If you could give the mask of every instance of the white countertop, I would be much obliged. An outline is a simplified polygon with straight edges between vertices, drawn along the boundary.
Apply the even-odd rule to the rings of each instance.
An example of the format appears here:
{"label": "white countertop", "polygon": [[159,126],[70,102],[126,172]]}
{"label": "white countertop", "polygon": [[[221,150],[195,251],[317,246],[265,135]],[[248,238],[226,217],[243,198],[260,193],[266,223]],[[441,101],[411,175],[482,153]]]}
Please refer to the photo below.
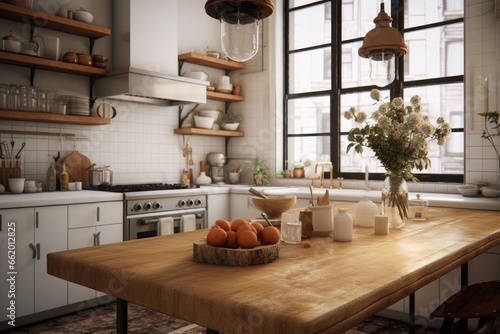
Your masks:
{"label": "white countertop", "polygon": [[33,193],[11,194],[0,194],[0,209],[31,207],[42,206],[75,204],[111,201],[118,201],[123,200],[123,194],[119,193],[106,192],[87,190],[83,190],[81,191],[67,191],[45,192]]}
{"label": "white countertop", "polygon": [[[0,209],[25,207],[87,203],[122,200],[124,195],[119,193],[85,190],[82,191],[52,192],[13,194],[0,194]],[[257,189],[267,195],[294,195],[302,199],[310,199],[309,187],[258,186],[242,185],[209,185],[194,189],[188,190],[169,191],[168,194],[186,194],[186,191],[194,193],[201,193],[209,195],[220,194],[236,194],[251,195],[248,190],[251,188]],[[419,193],[421,197],[429,202],[429,206],[438,207],[463,208],[485,210],[493,210],[500,211],[500,198],[488,198],[480,196],[474,197],[464,197],[458,194],[428,193]],[[376,203],[380,203],[380,191],[376,190],[366,191],[358,189],[328,189],[331,202],[339,201],[358,202],[365,196]],[[326,188],[313,188],[313,195],[316,200],[318,196],[325,194]],[[410,192],[410,199],[416,198],[416,193]],[[149,195],[154,195],[153,192],[145,192]]]}

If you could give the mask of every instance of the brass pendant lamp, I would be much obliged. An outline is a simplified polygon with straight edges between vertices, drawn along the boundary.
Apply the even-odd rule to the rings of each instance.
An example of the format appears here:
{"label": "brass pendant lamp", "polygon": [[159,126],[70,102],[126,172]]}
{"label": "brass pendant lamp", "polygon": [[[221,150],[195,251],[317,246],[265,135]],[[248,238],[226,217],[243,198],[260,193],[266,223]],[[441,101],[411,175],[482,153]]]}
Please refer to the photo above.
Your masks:
{"label": "brass pendant lamp", "polygon": [[370,77],[373,83],[380,87],[386,86],[394,81],[396,68],[395,58],[403,56],[407,53],[408,48],[403,38],[398,30],[390,26],[393,20],[384,10],[384,4],[382,1],[380,12],[374,20],[375,28],[369,31],[364,38],[362,47],[358,51],[359,56],[370,60]]}
{"label": "brass pendant lamp", "polygon": [[207,14],[221,22],[221,45],[223,53],[229,58],[236,61],[243,62],[252,58],[258,51],[259,30],[258,25],[259,20],[263,19],[271,15],[275,9],[272,0],[207,0],[205,6],[205,10]]}

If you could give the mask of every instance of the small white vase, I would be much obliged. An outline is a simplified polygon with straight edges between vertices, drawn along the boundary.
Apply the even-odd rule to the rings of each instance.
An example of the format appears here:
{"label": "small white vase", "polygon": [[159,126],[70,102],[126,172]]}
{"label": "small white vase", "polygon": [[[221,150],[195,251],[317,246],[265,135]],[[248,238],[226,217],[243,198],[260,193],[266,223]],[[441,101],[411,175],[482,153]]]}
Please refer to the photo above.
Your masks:
{"label": "small white vase", "polygon": [[334,240],[337,241],[344,242],[348,241],[352,241],[353,237],[353,220],[351,216],[347,211],[347,209],[343,208],[339,208],[337,213],[334,218]]}
{"label": "small white vase", "polygon": [[211,178],[208,176],[207,176],[205,172],[200,172],[200,174],[196,179],[196,184],[200,185],[207,184],[211,184],[212,182]]}
{"label": "small white vase", "polygon": [[364,196],[362,200],[358,202],[355,206],[354,224],[357,226],[368,227],[375,227],[375,216],[379,213],[377,205],[365,196]]}

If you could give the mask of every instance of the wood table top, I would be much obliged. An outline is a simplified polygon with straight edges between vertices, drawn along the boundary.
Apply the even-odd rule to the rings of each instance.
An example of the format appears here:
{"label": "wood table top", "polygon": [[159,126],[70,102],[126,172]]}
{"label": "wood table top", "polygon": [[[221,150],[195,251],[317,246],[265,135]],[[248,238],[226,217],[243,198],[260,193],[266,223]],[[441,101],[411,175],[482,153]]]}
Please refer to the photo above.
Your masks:
{"label": "wood table top", "polygon": [[311,248],[281,243],[279,258],[274,262],[261,265],[238,267],[198,263],[193,260],[193,242],[205,237],[207,230],[130,241],[48,254],[48,274],[101,291],[121,299],[137,304],[225,333],[343,333],[373,314],[385,308],[494,246],[500,244],[500,212],[443,208],[429,208],[429,221],[411,221],[400,230],[391,230],[389,235],[374,235],[374,228],[355,228],[353,242],[333,242],[332,237],[314,237],[309,240]]}

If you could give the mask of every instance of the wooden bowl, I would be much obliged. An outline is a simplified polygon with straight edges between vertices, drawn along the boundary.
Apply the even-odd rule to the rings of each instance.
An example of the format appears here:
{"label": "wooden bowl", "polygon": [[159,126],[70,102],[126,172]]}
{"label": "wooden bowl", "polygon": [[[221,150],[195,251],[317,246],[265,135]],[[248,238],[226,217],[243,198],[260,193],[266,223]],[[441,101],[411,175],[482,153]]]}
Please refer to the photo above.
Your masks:
{"label": "wooden bowl", "polygon": [[267,214],[268,218],[273,219],[277,219],[281,218],[281,214],[291,209],[295,205],[297,198],[296,196],[284,195],[268,195],[268,199],[257,197],[252,197],[252,202],[255,207]]}

